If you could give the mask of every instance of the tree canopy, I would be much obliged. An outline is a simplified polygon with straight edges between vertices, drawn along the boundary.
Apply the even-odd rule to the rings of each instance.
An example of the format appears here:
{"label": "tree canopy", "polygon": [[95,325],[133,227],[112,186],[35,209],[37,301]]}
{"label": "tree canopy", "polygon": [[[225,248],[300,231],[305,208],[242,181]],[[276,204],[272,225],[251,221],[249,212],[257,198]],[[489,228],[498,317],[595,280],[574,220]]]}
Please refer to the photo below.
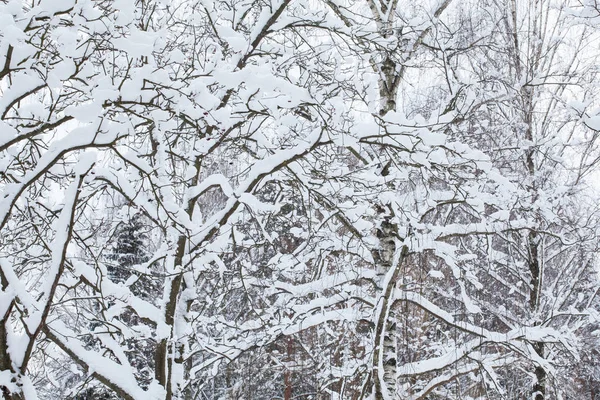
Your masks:
{"label": "tree canopy", "polygon": [[192,400],[199,399],[594,399],[600,390],[598,282],[600,130],[600,10],[595,2],[535,0],[111,0],[1,0],[0,5],[0,365],[0,391],[5,400],[60,399]]}

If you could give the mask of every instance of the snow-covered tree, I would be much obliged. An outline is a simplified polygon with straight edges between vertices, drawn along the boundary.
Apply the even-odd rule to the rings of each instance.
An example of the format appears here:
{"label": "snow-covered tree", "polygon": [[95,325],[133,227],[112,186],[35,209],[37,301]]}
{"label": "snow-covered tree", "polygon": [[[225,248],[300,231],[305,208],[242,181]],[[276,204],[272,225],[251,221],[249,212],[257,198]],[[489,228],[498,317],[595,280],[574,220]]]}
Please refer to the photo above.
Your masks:
{"label": "snow-covered tree", "polygon": [[0,388],[5,399],[59,398],[180,399],[284,398],[337,399],[563,397],[584,386],[595,391],[595,368],[575,361],[585,345],[595,350],[597,217],[594,194],[587,185],[597,169],[596,137],[591,110],[596,103],[595,52],[585,53],[597,34],[575,20],[570,7],[547,2],[392,1],[188,0],[13,0],[0,3],[0,66],[0,343]]}

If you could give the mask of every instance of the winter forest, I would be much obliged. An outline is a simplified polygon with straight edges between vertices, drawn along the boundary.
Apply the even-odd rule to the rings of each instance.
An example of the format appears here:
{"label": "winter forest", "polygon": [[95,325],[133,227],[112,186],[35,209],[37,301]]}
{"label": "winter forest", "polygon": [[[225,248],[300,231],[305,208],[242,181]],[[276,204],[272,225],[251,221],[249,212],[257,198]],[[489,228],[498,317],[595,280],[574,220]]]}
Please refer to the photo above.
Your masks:
{"label": "winter forest", "polygon": [[5,400],[568,400],[600,400],[600,2],[589,0],[0,0],[0,396]]}

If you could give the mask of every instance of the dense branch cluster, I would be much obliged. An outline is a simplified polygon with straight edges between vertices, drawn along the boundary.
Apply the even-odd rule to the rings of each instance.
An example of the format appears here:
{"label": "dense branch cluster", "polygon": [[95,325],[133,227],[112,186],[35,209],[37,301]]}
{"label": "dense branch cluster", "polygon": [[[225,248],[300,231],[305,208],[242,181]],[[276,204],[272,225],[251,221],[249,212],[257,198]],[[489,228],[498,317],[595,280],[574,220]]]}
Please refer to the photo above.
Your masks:
{"label": "dense branch cluster", "polygon": [[199,399],[594,399],[600,389],[600,301],[598,297],[599,197],[594,184],[599,175],[600,89],[600,11],[596,3],[541,0],[122,0],[1,0],[0,17],[0,393],[5,400],[58,399],[194,400]]}

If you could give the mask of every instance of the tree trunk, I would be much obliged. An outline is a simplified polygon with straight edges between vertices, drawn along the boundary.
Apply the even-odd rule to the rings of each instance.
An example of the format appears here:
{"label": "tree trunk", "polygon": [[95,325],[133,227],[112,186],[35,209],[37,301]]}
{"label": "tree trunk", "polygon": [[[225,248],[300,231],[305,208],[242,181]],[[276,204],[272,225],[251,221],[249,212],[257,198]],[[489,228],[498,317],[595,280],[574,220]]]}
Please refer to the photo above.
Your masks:
{"label": "tree trunk", "polygon": [[285,338],[286,344],[286,349],[288,366],[286,368],[284,372],[284,400],[292,400],[292,371],[290,365],[294,359],[294,348],[293,337],[289,336]]}
{"label": "tree trunk", "polygon": [[[531,232],[528,239],[529,243],[529,268],[531,276],[530,307],[536,319],[536,326],[540,323],[536,315],[539,309],[542,278],[542,272],[539,260],[537,237],[536,232]],[[536,382],[533,387],[532,396],[534,400],[541,400],[545,399],[546,387],[546,372],[543,367],[537,365],[534,371],[536,378]],[[532,345],[537,354],[540,358],[544,358],[544,342],[535,342]]]}

